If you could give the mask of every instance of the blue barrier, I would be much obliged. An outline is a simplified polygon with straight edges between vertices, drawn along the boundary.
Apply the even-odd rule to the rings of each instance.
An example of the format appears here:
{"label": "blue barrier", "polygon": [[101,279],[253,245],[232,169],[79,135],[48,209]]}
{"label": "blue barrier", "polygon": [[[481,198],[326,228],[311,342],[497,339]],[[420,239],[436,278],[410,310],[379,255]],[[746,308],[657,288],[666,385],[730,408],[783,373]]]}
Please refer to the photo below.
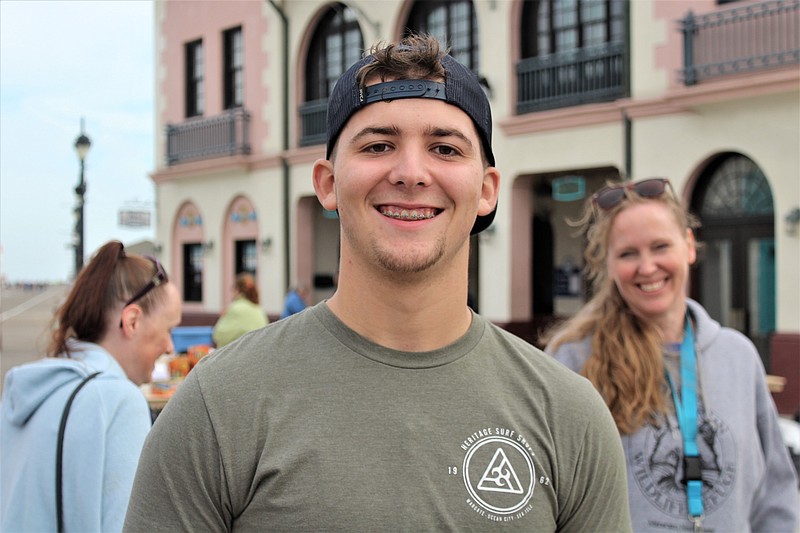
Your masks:
{"label": "blue barrier", "polygon": [[212,334],[213,326],[184,326],[172,328],[172,338],[174,346],[174,350],[176,354],[185,353],[190,346],[201,344],[213,346]]}

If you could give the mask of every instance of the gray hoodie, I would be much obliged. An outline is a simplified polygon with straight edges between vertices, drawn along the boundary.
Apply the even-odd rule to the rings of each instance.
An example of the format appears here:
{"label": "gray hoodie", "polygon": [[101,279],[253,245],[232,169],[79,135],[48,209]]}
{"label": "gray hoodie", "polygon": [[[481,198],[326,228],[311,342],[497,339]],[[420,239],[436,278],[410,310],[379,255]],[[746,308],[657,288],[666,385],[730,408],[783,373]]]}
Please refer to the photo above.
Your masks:
{"label": "gray hoodie", "polygon": [[[701,391],[698,395],[698,444],[703,467],[703,495],[705,516],[702,522],[705,532],[797,532],[800,509],[796,475],[790,456],[781,436],[776,408],[766,384],[765,373],[760,357],[750,340],[736,330],[722,327],[695,301],[687,299],[687,304],[696,324],[695,334]],[[634,434],[621,436],[626,455],[630,507],[634,531],[692,531],[692,525],[688,518],[685,487],[681,482],[683,447],[679,425],[673,414],[662,427],[646,426]],[[591,351],[591,338],[564,344],[552,355],[576,372],[581,370]]]}

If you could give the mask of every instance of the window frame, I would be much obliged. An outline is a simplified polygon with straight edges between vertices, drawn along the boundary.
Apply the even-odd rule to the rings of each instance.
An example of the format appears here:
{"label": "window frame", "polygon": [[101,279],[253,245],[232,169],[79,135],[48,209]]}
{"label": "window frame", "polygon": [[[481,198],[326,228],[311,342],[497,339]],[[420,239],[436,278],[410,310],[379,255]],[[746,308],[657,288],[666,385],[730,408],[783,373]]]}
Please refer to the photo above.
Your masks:
{"label": "window frame", "polygon": [[204,52],[202,39],[198,39],[185,44],[185,116],[188,118],[204,115],[205,99],[204,74]]}
{"label": "window frame", "polygon": [[[409,13],[403,35],[407,36],[412,32],[420,32],[429,33],[438,38],[443,45],[451,47],[449,54],[474,72],[479,73],[479,40],[477,16],[474,4],[471,0],[424,0],[415,2]],[[458,11],[467,8],[466,16]],[[459,27],[465,20],[467,25]]]}
{"label": "window frame", "polygon": [[203,260],[204,251],[202,242],[186,242],[182,244],[183,252],[183,263],[182,267],[183,283],[183,302],[202,303],[203,299],[203,279],[204,275]]}
{"label": "window frame", "polygon": [[236,108],[243,107],[245,86],[244,79],[244,42],[242,26],[238,26],[224,31],[222,39],[223,43],[223,109],[227,110]]}
{"label": "window frame", "polygon": [[[523,32],[521,52],[522,58],[543,57],[555,54],[574,51],[600,44],[622,42],[625,38],[624,18],[624,0],[524,0],[522,12],[522,26],[531,28],[530,32]],[[592,16],[593,9],[602,6],[604,12],[602,17]],[[591,36],[592,31],[601,28],[603,36],[599,38]]]}
{"label": "window frame", "polygon": [[337,80],[349,67],[360,59],[364,46],[363,38],[356,11],[346,5],[338,3],[331,6],[320,20],[310,44],[306,66],[305,101],[309,102],[328,98]]}

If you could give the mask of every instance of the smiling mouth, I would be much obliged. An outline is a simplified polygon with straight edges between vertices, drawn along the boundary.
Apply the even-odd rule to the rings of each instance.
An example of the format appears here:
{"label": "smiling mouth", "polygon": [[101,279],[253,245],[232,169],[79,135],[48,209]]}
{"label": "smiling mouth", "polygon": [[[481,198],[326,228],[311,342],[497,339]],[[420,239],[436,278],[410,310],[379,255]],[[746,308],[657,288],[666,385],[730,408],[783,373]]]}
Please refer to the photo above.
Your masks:
{"label": "smiling mouth", "polygon": [[432,208],[417,208],[411,209],[388,206],[380,206],[378,209],[380,213],[387,217],[400,220],[407,220],[411,221],[433,219],[439,212],[439,210]]}
{"label": "smiling mouth", "polygon": [[662,288],[666,285],[666,280],[662,280],[656,282],[644,284],[639,284],[640,289],[645,292],[653,292],[658,290]]}

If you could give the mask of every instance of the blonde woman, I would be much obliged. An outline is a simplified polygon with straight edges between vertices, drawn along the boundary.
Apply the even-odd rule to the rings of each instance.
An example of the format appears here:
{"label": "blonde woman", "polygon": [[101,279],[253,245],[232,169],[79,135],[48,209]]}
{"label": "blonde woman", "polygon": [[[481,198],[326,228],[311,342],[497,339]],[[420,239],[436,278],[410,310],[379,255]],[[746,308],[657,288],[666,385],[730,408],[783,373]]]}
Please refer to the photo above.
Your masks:
{"label": "blonde woman", "polygon": [[548,335],[547,352],[591,381],[604,398],[620,432],[627,460],[629,499],[634,531],[684,531],[699,527],[714,531],[797,531],[799,505],[796,475],[780,433],[776,409],[766,384],[764,368],[753,344],[741,333],[721,326],[696,302],[686,297],[685,286],[698,253],[693,230],[697,223],[680,204],[668,180],[655,178],[607,186],[592,197],[582,221],[588,243],[585,256],[594,296],[576,316]]}

